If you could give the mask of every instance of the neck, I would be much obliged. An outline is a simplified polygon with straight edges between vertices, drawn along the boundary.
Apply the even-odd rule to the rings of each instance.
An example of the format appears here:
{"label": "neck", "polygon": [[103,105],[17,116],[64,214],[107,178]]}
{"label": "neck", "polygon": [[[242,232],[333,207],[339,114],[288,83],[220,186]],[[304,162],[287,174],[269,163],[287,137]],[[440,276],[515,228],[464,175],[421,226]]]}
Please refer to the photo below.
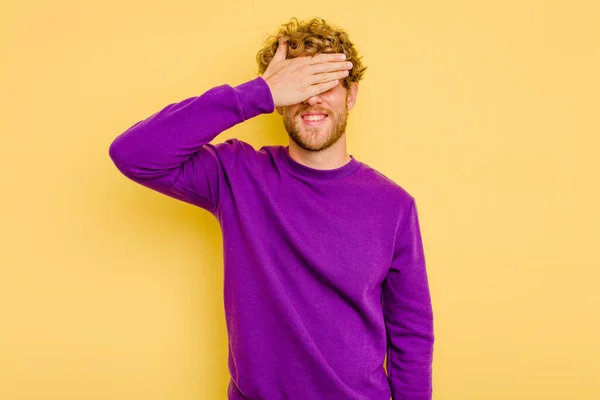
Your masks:
{"label": "neck", "polygon": [[325,170],[330,169],[335,169],[343,166],[349,162],[351,158],[347,151],[346,146],[345,135],[333,145],[326,149],[319,151],[315,151],[305,150],[293,141],[290,139],[289,146],[289,153],[292,159],[293,159],[299,163],[312,168]]}

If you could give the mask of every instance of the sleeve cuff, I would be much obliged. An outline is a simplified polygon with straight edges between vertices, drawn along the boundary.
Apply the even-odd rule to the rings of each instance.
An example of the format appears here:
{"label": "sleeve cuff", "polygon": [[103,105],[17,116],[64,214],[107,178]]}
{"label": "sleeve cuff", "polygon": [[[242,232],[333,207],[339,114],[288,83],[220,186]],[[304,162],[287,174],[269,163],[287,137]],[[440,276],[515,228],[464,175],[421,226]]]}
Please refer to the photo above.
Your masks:
{"label": "sleeve cuff", "polygon": [[274,102],[271,91],[265,80],[260,75],[259,77],[234,87],[235,92],[237,96],[243,111],[246,120],[264,113],[271,113],[275,110]]}

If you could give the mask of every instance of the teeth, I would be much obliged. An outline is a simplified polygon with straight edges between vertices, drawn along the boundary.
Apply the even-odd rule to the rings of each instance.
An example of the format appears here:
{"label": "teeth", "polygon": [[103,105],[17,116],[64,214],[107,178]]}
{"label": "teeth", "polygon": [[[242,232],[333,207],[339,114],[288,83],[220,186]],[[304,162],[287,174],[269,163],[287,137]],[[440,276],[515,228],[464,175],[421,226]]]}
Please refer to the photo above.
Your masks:
{"label": "teeth", "polygon": [[304,119],[307,120],[312,121],[316,121],[324,119],[326,117],[323,115],[313,115],[311,116],[304,116]]}

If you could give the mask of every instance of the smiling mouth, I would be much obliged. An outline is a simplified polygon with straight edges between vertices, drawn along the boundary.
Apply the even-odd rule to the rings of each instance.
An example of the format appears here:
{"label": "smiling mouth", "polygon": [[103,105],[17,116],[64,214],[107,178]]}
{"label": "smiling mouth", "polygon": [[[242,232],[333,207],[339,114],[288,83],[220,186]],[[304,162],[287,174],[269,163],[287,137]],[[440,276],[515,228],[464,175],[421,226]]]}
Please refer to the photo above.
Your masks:
{"label": "smiling mouth", "polygon": [[305,124],[310,125],[319,125],[323,123],[328,117],[328,115],[324,114],[316,114],[314,115],[305,115],[301,116],[302,119]]}

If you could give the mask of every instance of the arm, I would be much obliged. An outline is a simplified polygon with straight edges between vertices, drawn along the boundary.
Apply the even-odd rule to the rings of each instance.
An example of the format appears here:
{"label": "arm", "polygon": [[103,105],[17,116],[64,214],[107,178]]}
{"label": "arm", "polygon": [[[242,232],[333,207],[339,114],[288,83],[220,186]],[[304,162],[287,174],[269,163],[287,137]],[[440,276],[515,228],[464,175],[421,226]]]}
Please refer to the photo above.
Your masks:
{"label": "arm", "polygon": [[243,156],[242,152],[255,150],[248,144],[233,138],[215,145],[208,143],[220,133],[239,123],[263,113],[274,112],[274,103],[269,87],[261,76],[235,87],[224,85],[215,87],[196,97],[189,98],[177,103],[173,103],[145,119],[138,122],[117,137],[110,145],[109,154],[118,170],[133,181],[171,197],[203,207],[215,215],[220,204],[230,196],[229,178],[233,171],[238,157]]}
{"label": "arm", "polygon": [[382,304],[387,333],[388,348],[386,366],[393,400],[432,400],[432,368],[434,339],[433,324],[433,314],[417,210],[414,198],[412,198],[398,229],[392,263],[382,286]]}

